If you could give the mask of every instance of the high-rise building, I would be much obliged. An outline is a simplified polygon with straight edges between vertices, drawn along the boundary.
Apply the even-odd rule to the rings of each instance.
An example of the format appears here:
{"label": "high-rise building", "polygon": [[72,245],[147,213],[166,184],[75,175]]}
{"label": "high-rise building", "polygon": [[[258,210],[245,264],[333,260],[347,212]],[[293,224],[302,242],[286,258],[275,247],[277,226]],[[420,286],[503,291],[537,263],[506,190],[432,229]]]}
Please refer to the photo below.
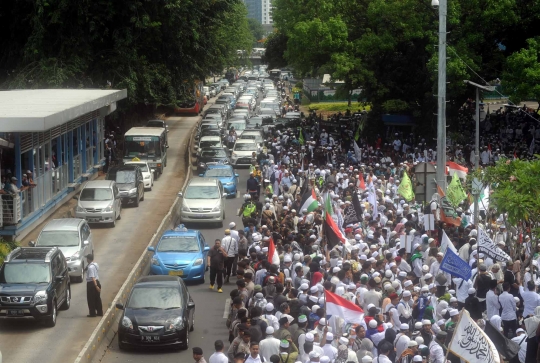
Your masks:
{"label": "high-rise building", "polygon": [[273,24],[272,13],[272,0],[243,0],[246,6],[248,11],[248,18],[256,19],[261,22],[261,24]]}

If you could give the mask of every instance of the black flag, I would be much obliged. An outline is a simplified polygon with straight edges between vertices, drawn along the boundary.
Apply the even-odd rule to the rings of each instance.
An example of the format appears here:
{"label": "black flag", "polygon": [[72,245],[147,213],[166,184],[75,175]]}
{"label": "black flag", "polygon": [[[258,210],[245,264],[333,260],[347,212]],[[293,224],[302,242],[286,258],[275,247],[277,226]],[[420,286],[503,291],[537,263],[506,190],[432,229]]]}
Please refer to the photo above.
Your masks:
{"label": "black flag", "polygon": [[499,331],[488,321],[486,321],[486,325],[484,331],[489,338],[494,344],[497,348],[498,352],[507,360],[509,361],[517,355],[521,347],[515,342],[507,338]]}

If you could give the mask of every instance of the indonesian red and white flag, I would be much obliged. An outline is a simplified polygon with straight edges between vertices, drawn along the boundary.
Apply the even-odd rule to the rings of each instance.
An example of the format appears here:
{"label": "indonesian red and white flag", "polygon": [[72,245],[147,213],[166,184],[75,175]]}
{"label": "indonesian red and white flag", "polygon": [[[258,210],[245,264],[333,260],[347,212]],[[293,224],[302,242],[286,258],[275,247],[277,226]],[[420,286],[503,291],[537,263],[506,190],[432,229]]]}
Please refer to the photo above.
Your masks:
{"label": "indonesian red and white flag", "polygon": [[326,315],[337,316],[343,319],[345,322],[353,324],[362,324],[364,319],[364,312],[362,308],[347,300],[325,289]]}
{"label": "indonesian red and white flag", "polygon": [[457,173],[459,178],[461,179],[465,179],[467,178],[468,168],[462,166],[454,162],[449,161],[446,163],[447,169],[447,174],[453,177],[454,173]]}
{"label": "indonesian red and white flag", "polygon": [[272,237],[269,239],[268,254],[268,261],[272,264],[279,266],[280,265],[280,261],[278,253],[276,251],[275,245]]}
{"label": "indonesian red and white flag", "polygon": [[365,181],[364,180],[363,174],[361,171],[358,176],[357,186],[360,190],[365,191],[366,189]]}

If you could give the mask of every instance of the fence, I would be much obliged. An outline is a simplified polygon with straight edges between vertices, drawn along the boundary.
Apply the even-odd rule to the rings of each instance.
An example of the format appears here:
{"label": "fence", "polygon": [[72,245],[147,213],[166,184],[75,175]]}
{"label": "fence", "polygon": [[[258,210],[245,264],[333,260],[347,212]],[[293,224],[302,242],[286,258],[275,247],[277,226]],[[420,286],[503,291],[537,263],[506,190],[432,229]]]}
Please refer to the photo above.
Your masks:
{"label": "fence", "polygon": [[88,169],[84,171],[85,173],[89,170],[93,168],[94,162],[94,154],[93,156],[94,147],[87,147],[85,153],[86,151],[86,169]]}
{"label": "fence", "polygon": [[82,167],[82,165],[81,154],[79,154],[73,157],[73,166],[74,180],[76,179],[83,174]]}
{"label": "fence", "polygon": [[68,174],[68,165],[65,164],[55,169],[47,171],[42,175],[34,180],[35,186],[21,192],[21,207],[23,216],[27,216],[44,206],[48,202],[60,191],[67,188],[69,179]]}
{"label": "fence", "polygon": [[12,195],[2,194],[2,217],[3,225],[14,225],[18,223],[21,219],[21,198],[17,195]]}

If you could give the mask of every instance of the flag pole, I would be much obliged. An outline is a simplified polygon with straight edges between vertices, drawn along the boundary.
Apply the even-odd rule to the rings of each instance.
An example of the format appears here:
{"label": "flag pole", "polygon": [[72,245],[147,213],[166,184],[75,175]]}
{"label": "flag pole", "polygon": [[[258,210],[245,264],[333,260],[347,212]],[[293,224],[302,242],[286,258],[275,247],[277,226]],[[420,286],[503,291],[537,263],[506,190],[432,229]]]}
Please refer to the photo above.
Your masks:
{"label": "flag pole", "polygon": [[[459,319],[458,317],[458,322],[456,323],[456,327],[460,325],[459,324],[461,320],[464,308],[462,308],[462,310],[460,312]],[[445,357],[445,363],[448,360],[448,356],[450,352],[450,348],[448,347],[447,346],[447,351]],[[452,342],[454,338],[456,331],[455,327],[451,337],[450,342]]]}

